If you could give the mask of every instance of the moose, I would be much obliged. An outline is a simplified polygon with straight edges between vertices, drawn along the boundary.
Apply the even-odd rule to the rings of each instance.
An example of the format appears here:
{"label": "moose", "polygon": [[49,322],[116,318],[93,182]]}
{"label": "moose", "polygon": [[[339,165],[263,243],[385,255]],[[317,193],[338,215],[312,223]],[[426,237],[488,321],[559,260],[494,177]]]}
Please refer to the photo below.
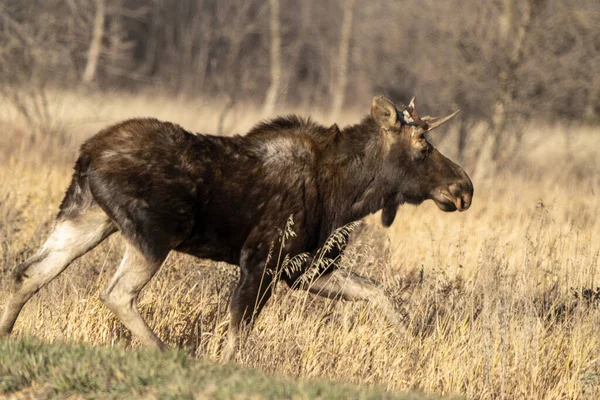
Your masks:
{"label": "moose", "polygon": [[[243,136],[226,137],[191,133],[177,125],[152,119],[132,119],[105,129],[88,139],[81,147],[70,185],[62,202],[49,237],[36,253],[15,268],[10,291],[0,322],[0,336],[9,335],[22,308],[31,297],[66,268],[72,261],[88,252],[116,231],[120,231],[126,242],[124,256],[112,279],[101,292],[100,299],[143,344],[161,350],[168,348],[145,322],[136,306],[139,293],[150,280],[171,251],[238,265],[241,275],[229,304],[230,322],[224,358],[229,360],[236,351],[239,332],[258,315],[270,296],[269,284],[281,279],[291,287],[331,298],[371,301],[382,308],[392,323],[400,323],[393,305],[378,283],[345,270],[335,263],[329,264],[310,280],[300,280],[311,260],[336,229],[382,209],[382,225],[390,227],[402,203],[419,204],[431,198],[442,211],[465,211],[471,206],[474,186],[465,171],[434,148],[425,135],[455,116],[458,111],[444,118],[419,117],[413,99],[408,106],[396,106],[386,98],[374,97],[370,112],[360,123],[340,129],[336,124],[326,127],[307,119],[292,115],[261,122]],[[303,265],[293,274],[267,274],[276,267],[268,252],[273,243],[281,243],[284,255],[308,254]],[[292,215],[295,236],[281,242],[281,228]]]}

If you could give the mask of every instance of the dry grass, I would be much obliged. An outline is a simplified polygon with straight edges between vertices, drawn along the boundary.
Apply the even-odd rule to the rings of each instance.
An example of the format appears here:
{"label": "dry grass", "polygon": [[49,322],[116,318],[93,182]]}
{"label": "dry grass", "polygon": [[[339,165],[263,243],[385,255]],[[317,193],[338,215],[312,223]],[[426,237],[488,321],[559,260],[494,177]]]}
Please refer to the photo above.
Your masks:
{"label": "dry grass", "polygon": [[[399,335],[370,304],[336,302],[280,288],[244,342],[237,363],[288,376],[323,377],[402,390],[419,389],[429,392],[462,394],[474,398],[592,398],[600,395],[599,275],[600,222],[596,215],[600,209],[600,136],[592,128],[554,127],[542,128],[533,125],[527,128],[526,142],[501,172],[487,170],[485,160],[466,164],[476,186],[473,207],[466,213],[443,214],[432,204],[401,207],[393,227],[384,231],[376,217],[369,217],[360,234],[354,236],[344,263],[356,272],[381,281],[390,295],[401,302],[409,322],[409,331]],[[18,118],[5,111],[0,122],[5,133],[0,138],[0,303],[6,293],[7,273],[43,241],[69,180],[78,142],[110,122],[138,115],[150,115],[178,122],[190,130],[208,132],[217,130],[216,105],[161,97],[62,94],[62,112],[55,111],[62,122],[60,140],[37,133],[26,132]],[[198,356],[216,360],[225,333],[227,300],[238,273],[233,266],[172,254],[143,294],[140,307],[148,322],[169,345],[185,347]],[[117,267],[123,248],[122,240],[116,235],[74,264],[27,305],[16,326],[16,336],[34,335],[47,340],[65,339],[107,345],[122,342],[136,346],[136,342],[99,301],[97,293]],[[259,119],[251,109],[242,108],[229,119],[228,128],[242,132]],[[450,139],[441,142],[440,150],[451,156]],[[357,121],[362,113],[346,116],[344,122]],[[480,140],[471,146],[486,146]]]}

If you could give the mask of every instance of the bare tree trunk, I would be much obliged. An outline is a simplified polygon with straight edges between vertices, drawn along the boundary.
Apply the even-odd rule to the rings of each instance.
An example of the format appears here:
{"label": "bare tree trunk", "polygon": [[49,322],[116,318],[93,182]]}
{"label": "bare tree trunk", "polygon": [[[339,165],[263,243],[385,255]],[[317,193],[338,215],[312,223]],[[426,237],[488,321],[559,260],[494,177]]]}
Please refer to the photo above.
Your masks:
{"label": "bare tree trunk", "polygon": [[[515,0],[504,0],[504,13],[500,24],[501,36],[505,50],[506,58],[505,66],[499,74],[499,91],[497,100],[495,106],[492,123],[493,139],[492,158],[497,161],[501,156],[502,151],[506,141],[508,122],[508,118],[513,108],[514,97],[516,92],[517,74],[517,70],[523,61],[525,40],[530,29],[534,4],[534,0],[528,0],[523,3],[524,8],[524,12],[518,16],[515,10]],[[520,15],[520,21],[516,20]],[[519,141],[520,137],[515,137]]]}
{"label": "bare tree trunk", "polygon": [[277,97],[280,89],[281,79],[281,40],[279,14],[279,0],[270,0],[271,13],[270,18],[271,48],[270,52],[271,64],[271,82],[269,87],[264,105],[263,112],[264,115],[269,115],[273,113],[274,107],[277,101]]}
{"label": "bare tree trunk", "polygon": [[345,0],[344,3],[343,19],[342,24],[338,59],[339,61],[338,78],[333,100],[332,113],[334,117],[338,115],[341,110],[345,97],[345,92],[347,80],[348,63],[350,39],[351,35],[355,0]]}
{"label": "bare tree trunk", "polygon": [[104,34],[104,29],[105,13],[104,0],[96,0],[96,10],[92,35],[85,69],[82,78],[85,83],[91,82],[95,78],[98,62],[102,47],[102,41]]}
{"label": "bare tree trunk", "polygon": [[123,27],[121,13],[124,8],[124,0],[111,0],[111,12],[108,13],[110,17],[108,27],[108,40],[107,59],[106,61],[108,73],[119,75],[124,75],[129,73],[129,65],[127,65],[127,52],[129,49],[130,43],[126,43],[126,31]]}

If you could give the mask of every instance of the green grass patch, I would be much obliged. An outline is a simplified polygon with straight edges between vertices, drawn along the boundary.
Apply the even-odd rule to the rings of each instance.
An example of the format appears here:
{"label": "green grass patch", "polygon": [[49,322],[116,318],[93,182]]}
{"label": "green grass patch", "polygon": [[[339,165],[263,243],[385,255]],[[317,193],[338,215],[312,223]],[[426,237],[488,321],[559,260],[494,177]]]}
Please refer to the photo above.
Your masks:
{"label": "green grass patch", "polygon": [[70,396],[77,398],[161,398],[204,398],[227,399],[233,398],[274,399],[428,399],[432,400],[438,398],[418,393],[405,394],[391,393],[378,388],[315,380],[293,380],[271,376],[232,364],[223,365],[191,358],[180,351],[171,351],[163,354],[144,350],[125,351],[121,348],[102,348],[79,344],[54,343],[50,344],[33,339],[13,340],[0,338],[0,395],[20,394],[38,398],[63,398]]}

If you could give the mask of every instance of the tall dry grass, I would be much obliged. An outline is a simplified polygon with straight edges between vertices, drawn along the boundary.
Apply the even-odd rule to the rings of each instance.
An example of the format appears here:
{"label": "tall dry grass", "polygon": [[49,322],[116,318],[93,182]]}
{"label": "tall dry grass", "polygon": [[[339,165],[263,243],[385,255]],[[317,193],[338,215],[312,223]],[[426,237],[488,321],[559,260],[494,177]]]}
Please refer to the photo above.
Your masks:
{"label": "tall dry grass", "polygon": [[[591,128],[567,126],[542,127],[530,124],[519,150],[500,170],[492,170],[485,156],[465,164],[476,188],[473,205],[467,213],[442,213],[430,202],[418,207],[402,206],[391,229],[382,229],[377,216],[371,217],[354,237],[342,263],[353,271],[378,280],[399,304],[407,319],[408,331],[399,334],[374,307],[366,303],[337,302],[278,287],[275,295],[244,340],[237,363],[288,376],[323,377],[368,384],[376,383],[399,390],[418,389],[430,392],[459,393],[472,398],[593,398],[600,395],[600,278],[599,274],[600,224],[597,214],[600,209],[600,132]],[[31,131],[5,108],[1,111],[0,164],[0,304],[6,295],[9,271],[39,247],[48,231],[70,177],[78,144],[100,128],[123,118],[149,115],[177,122],[193,131],[214,132],[218,124],[219,104],[161,97],[62,93],[57,98],[55,114],[61,128],[52,134]],[[141,297],[140,308],[147,321],[169,345],[184,347],[197,356],[216,360],[226,332],[228,298],[238,273],[234,266],[172,254]],[[85,341],[101,346],[121,342],[138,345],[128,332],[98,300],[98,293],[116,269],[124,247],[117,233],[76,263],[29,302],[17,323],[15,336],[33,335],[49,340]],[[251,107],[239,107],[226,122],[229,131],[243,132],[259,119]],[[449,138],[437,138],[441,152],[453,156],[452,131]],[[469,146],[488,146],[482,129]],[[343,122],[355,122],[363,115],[362,111],[344,116]],[[319,120],[330,123],[316,111],[307,110]]]}

